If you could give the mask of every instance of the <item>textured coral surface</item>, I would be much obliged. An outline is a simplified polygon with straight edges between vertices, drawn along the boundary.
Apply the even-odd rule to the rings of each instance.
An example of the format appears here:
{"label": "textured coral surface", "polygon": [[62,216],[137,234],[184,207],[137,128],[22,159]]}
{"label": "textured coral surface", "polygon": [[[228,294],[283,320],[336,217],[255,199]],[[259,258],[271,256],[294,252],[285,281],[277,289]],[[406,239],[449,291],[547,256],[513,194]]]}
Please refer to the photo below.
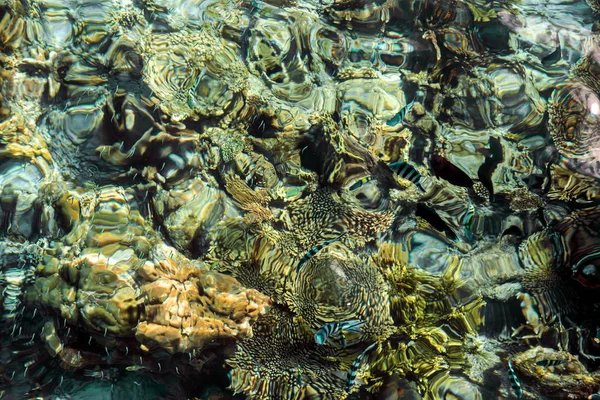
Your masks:
{"label": "textured coral surface", "polygon": [[137,0],[0,0],[0,398],[354,399],[573,399],[586,398],[600,389],[600,322],[597,317],[600,285],[600,56],[600,6],[596,0],[463,0]]}

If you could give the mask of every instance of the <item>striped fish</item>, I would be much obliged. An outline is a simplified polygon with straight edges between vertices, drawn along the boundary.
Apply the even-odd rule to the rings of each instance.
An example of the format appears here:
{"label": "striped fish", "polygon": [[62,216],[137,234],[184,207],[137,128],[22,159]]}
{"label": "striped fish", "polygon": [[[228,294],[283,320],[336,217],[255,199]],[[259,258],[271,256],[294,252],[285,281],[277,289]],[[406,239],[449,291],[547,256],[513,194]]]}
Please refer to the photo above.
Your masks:
{"label": "striped fish", "polygon": [[350,186],[349,190],[353,191],[359,188],[366,183],[374,179],[374,176],[370,175],[372,176],[367,176],[360,179]]}
{"label": "striped fish", "polygon": [[350,393],[354,385],[356,380],[356,376],[361,363],[367,353],[375,347],[377,343],[375,342],[369,346],[355,359],[350,368],[347,375],[345,391]]}
{"label": "striped fish", "polygon": [[550,366],[555,366],[560,365],[566,363],[566,360],[556,360],[558,359],[551,360],[547,359],[543,359],[536,362],[536,365],[541,366],[547,367]]}
{"label": "striped fish", "polygon": [[389,126],[393,126],[403,122],[406,115],[412,108],[414,105],[414,100],[404,106],[398,113],[389,120],[387,121],[387,125]]}
{"label": "striped fish", "polygon": [[335,238],[326,241],[321,244],[318,245],[313,248],[304,255],[298,264],[297,268],[297,272],[299,272],[303,265],[307,262],[322,249],[330,244],[334,243],[336,241],[341,239],[346,233],[346,231]]}
{"label": "striped fish", "polygon": [[517,397],[518,398],[522,398],[522,390],[520,382],[518,378],[515,373],[510,360],[508,361],[509,377],[509,381],[510,379],[511,386]]}
{"label": "striped fish", "polygon": [[469,203],[469,207],[468,210],[465,215],[464,220],[464,227],[465,235],[468,240],[472,240],[473,238],[473,218],[475,214],[475,209],[473,205]]}
{"label": "striped fish", "polygon": [[196,100],[196,90],[200,81],[201,76],[197,78],[197,79],[189,90],[187,95],[188,99],[187,103],[191,110],[195,109],[198,104]]}
{"label": "striped fish", "polygon": [[424,191],[423,187],[422,187],[420,182],[421,176],[419,172],[411,165],[405,162],[398,161],[392,163],[388,165],[394,172],[404,179],[408,180],[417,185],[420,189]]}
{"label": "striped fish", "polygon": [[349,321],[335,322],[329,323],[324,325],[316,332],[314,337],[317,344],[321,345],[325,343],[329,338],[337,337],[341,337],[342,347],[345,348],[346,346],[346,340],[344,332],[359,333],[362,328],[365,324],[365,321],[355,320],[347,320]]}

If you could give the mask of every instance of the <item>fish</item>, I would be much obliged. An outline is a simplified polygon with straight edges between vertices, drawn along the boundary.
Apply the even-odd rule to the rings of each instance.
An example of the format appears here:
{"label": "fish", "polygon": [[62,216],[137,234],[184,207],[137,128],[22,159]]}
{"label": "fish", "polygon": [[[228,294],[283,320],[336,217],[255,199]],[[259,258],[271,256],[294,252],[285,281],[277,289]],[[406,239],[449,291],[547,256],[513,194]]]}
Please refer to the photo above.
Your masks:
{"label": "fish", "polygon": [[355,383],[358,370],[362,361],[369,351],[373,349],[377,345],[377,341],[367,347],[353,362],[347,374],[345,391],[349,393],[352,389]]}
{"label": "fish", "polygon": [[314,247],[304,255],[297,265],[297,272],[299,272],[303,266],[307,262],[322,249],[330,244],[331,244],[341,239],[347,232],[343,232],[343,233],[336,237],[332,239],[326,241]]}
{"label": "fish", "polygon": [[469,188],[473,186],[474,182],[466,173],[443,157],[437,154],[433,154],[430,158],[430,165],[436,177],[443,179],[456,186],[466,187]]}
{"label": "fish", "polygon": [[201,77],[198,77],[192,86],[188,91],[187,96],[187,103],[190,108],[190,109],[194,110],[198,104],[196,100],[196,91],[198,86],[201,79]]}
{"label": "fish", "polygon": [[416,185],[422,190],[424,190],[420,183],[421,175],[416,169],[416,168],[409,164],[401,161],[397,161],[389,164],[389,168],[393,170],[399,176],[410,181]]}
{"label": "fish", "polygon": [[490,149],[479,149],[479,152],[485,155],[484,163],[481,165],[478,171],[478,176],[479,180],[490,193],[490,201],[493,201],[494,197],[494,191],[493,187],[492,176],[496,168],[503,160],[503,150],[499,139],[490,135],[488,144]]}
{"label": "fish", "polygon": [[468,240],[472,240],[473,238],[473,218],[475,214],[475,209],[473,205],[469,203],[469,207],[465,215],[464,220],[464,229],[465,235]]}
{"label": "fish", "polygon": [[[421,176],[419,172],[414,167],[407,163],[402,161],[399,161],[388,164],[388,167],[401,177],[410,181],[416,185],[422,190],[424,190],[420,183]],[[357,189],[366,183],[376,178],[372,175],[371,176],[367,176],[360,179],[354,183],[349,187],[349,190],[355,190]]]}
{"label": "fish", "polygon": [[400,111],[389,120],[385,123],[389,126],[393,126],[403,122],[406,115],[412,108],[414,105],[414,100],[404,106]]}
{"label": "fish", "polygon": [[347,320],[349,321],[335,322],[329,323],[324,325],[316,332],[314,337],[317,344],[321,345],[325,343],[328,339],[339,336],[341,339],[343,349],[346,347],[346,339],[344,333],[344,331],[352,333],[359,333],[362,328],[365,324],[365,321],[355,320]]}
{"label": "fish", "polygon": [[132,365],[125,368],[128,371],[133,372],[142,370],[146,370],[147,369],[145,366],[141,365]]}
{"label": "fish", "polygon": [[560,365],[566,363],[567,360],[562,359],[562,360],[555,359],[553,360],[547,359],[543,359],[536,362],[536,365],[540,366],[544,366],[546,367],[551,366],[555,366]]}
{"label": "fish", "polygon": [[[88,369],[83,369],[82,373],[83,376],[95,379],[108,380],[112,380],[116,378],[116,374],[118,373],[118,369],[114,368],[110,368],[108,369],[96,369],[92,370]],[[95,368],[99,368],[98,366]]]}
{"label": "fish", "polygon": [[367,176],[358,180],[349,187],[349,190],[353,191],[359,188],[366,183],[374,179],[374,176]]}
{"label": "fish", "polygon": [[588,395],[588,400],[600,400],[600,394],[593,394],[589,396]]}
{"label": "fish", "polygon": [[508,362],[509,375],[509,379],[511,384],[511,386],[517,397],[518,398],[522,398],[522,394],[523,394],[521,385],[519,380],[513,368],[510,359]]}

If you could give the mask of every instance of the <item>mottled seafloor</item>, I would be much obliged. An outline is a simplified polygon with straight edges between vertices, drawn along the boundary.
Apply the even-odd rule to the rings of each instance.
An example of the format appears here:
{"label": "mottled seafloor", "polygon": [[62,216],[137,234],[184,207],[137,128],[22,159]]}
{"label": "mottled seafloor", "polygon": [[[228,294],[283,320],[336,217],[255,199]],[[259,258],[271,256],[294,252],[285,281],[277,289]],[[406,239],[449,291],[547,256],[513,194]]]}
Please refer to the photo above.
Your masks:
{"label": "mottled seafloor", "polygon": [[[268,1],[186,0],[0,0],[0,399],[391,399],[585,399],[600,390],[600,0],[272,0]],[[325,327],[337,326],[324,341],[315,338]]]}

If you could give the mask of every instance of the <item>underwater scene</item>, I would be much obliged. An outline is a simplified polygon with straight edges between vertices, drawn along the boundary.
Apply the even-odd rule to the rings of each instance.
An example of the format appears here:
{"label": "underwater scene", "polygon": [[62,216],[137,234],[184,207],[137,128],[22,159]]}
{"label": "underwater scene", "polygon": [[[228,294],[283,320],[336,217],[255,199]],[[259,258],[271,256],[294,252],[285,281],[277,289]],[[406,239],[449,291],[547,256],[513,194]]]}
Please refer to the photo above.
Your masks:
{"label": "underwater scene", "polygon": [[506,399],[600,399],[600,0],[0,0],[0,399],[183,399],[206,400],[261,399],[485,400]]}

